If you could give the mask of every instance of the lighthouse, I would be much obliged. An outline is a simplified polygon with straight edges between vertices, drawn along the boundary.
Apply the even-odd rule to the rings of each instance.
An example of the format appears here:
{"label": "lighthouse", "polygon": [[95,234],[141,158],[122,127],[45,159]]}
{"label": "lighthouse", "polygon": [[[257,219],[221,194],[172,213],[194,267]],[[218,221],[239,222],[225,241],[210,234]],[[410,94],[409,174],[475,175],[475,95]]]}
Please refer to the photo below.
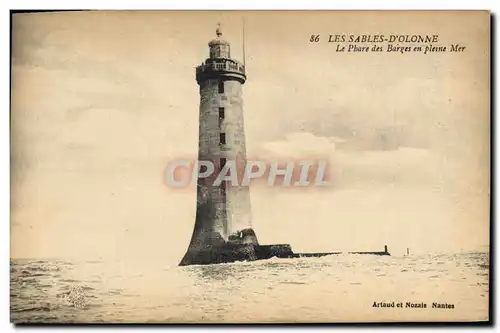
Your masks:
{"label": "lighthouse", "polygon": [[[274,258],[290,258],[319,257],[338,254],[342,252],[308,253],[294,253],[289,244],[260,245],[252,226],[251,207],[249,187],[238,180],[233,185],[231,177],[226,177],[228,171],[241,169],[247,165],[243,109],[242,87],[247,78],[245,65],[232,58],[230,43],[223,39],[223,35],[219,25],[216,31],[216,38],[209,42],[209,57],[200,65],[196,67],[196,80],[199,87],[200,98],[199,119],[199,136],[197,174],[197,206],[194,230],[186,253],[180,262],[179,266],[215,264],[239,261],[250,261]],[[386,246],[384,252],[351,252],[357,254],[390,255]],[[212,166],[214,170],[208,170],[208,165]]]}
{"label": "lighthouse", "polygon": [[[246,165],[246,151],[243,108],[242,88],[247,78],[244,64],[231,57],[231,44],[223,38],[220,24],[216,31],[216,38],[209,42],[209,57],[200,65],[196,67],[196,80],[199,86],[200,100],[198,161],[209,161],[213,163],[217,172],[223,172],[227,163]],[[214,177],[203,178],[197,177],[197,206],[194,230],[187,252],[179,265],[207,264],[245,260],[257,260],[255,250],[258,245],[258,240],[252,228],[251,207],[249,187],[231,183],[230,181],[214,182]],[[199,173],[204,172],[200,167]]]}

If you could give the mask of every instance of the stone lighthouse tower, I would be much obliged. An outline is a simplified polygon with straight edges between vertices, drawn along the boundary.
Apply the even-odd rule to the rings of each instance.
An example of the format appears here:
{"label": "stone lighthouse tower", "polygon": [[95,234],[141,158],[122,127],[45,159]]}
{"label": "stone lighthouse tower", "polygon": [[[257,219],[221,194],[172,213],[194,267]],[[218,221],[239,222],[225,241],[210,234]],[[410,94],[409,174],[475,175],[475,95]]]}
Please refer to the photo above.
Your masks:
{"label": "stone lighthouse tower", "polygon": [[246,80],[246,74],[244,65],[231,57],[231,44],[224,40],[220,25],[216,32],[216,38],[209,42],[209,57],[196,68],[196,80],[200,88],[199,131],[199,142],[198,161],[211,161],[215,166],[214,177],[198,178],[197,189],[197,206],[195,226],[189,247],[180,265],[207,264],[245,260],[256,260],[257,239],[251,225],[251,209],[249,187],[233,184],[229,181],[222,181],[219,185],[215,180],[218,173],[227,169],[230,163],[243,166],[246,161],[246,152],[243,113],[242,87]]}
{"label": "stone lighthouse tower", "polygon": [[[222,39],[223,35],[220,26],[216,31],[216,38],[209,42],[209,57],[200,65],[196,67],[196,80],[200,88],[199,129],[198,161],[201,166],[204,160],[215,166],[211,177],[204,177],[210,172],[202,167],[198,168],[197,193],[197,206],[194,230],[186,253],[180,262],[180,266],[224,263],[238,261],[249,261],[272,258],[319,257],[339,253],[294,253],[289,244],[281,244],[263,245],[259,244],[252,226],[250,196],[248,185],[242,185],[241,178],[233,185],[229,173],[236,169],[237,176],[242,174],[243,169],[246,165],[246,150],[244,126],[242,88],[247,78],[244,65],[231,57],[230,43]],[[387,246],[384,252],[355,252],[361,254],[388,255]]]}

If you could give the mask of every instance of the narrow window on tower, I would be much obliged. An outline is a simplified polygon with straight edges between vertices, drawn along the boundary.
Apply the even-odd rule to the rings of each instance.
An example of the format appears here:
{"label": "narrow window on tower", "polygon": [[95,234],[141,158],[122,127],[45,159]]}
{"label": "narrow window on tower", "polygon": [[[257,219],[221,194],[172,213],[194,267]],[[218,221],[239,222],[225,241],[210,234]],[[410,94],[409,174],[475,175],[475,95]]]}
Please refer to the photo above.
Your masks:
{"label": "narrow window on tower", "polygon": [[218,93],[224,93],[224,82],[223,80],[219,80],[218,83]]}
{"label": "narrow window on tower", "polygon": [[220,133],[220,144],[226,144],[226,134],[224,133]]}
{"label": "narrow window on tower", "polygon": [[219,107],[219,126],[221,125],[223,120],[224,120],[225,114],[225,112],[224,107]]}

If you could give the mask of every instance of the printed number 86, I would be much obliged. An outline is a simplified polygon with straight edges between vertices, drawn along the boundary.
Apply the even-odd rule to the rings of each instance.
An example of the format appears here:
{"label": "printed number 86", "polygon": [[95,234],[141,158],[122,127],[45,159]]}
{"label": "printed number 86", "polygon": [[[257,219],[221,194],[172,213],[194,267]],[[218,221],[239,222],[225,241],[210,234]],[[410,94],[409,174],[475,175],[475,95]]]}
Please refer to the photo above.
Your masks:
{"label": "printed number 86", "polygon": [[320,35],[311,35],[310,40],[310,42],[319,42],[320,38]]}

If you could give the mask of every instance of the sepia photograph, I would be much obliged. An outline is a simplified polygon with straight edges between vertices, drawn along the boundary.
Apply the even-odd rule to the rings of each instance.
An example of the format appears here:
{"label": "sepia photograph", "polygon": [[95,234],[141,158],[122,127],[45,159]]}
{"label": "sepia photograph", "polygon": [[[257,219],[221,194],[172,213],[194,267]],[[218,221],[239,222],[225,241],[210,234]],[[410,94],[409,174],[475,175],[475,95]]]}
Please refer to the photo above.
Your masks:
{"label": "sepia photograph", "polygon": [[204,324],[376,323],[487,323],[491,321],[490,297],[491,31],[492,17],[490,11],[392,11],[94,10],[90,11],[11,12],[10,161],[10,321],[15,324]]}

